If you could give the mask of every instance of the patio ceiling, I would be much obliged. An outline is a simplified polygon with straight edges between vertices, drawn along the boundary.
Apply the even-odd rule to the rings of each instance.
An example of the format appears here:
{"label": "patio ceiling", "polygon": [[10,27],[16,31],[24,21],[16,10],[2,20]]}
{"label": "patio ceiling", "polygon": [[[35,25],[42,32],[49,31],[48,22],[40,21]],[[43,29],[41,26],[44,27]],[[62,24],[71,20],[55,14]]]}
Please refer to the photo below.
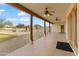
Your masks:
{"label": "patio ceiling", "polygon": [[[52,22],[54,22],[56,17],[57,17],[63,22],[65,22],[65,18],[66,14],[67,13],[69,8],[71,4],[69,3],[20,3],[21,5],[36,13],[42,17],[43,17],[48,20]],[[44,16],[45,8],[47,7],[50,11],[54,10],[55,12],[53,16],[45,17]]]}

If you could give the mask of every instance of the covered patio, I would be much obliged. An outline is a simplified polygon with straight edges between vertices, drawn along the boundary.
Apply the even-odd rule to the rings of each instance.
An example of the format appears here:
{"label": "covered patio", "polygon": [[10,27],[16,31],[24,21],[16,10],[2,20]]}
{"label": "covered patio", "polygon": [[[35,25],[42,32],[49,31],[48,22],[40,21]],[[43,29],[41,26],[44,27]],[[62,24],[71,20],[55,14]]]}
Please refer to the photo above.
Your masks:
{"label": "covered patio", "polygon": [[49,33],[46,37],[42,37],[39,39],[33,42],[35,43],[33,45],[29,44],[24,46],[25,47],[20,48],[9,54],[7,55],[10,56],[74,56],[76,55],[72,52],[65,51],[60,49],[56,49],[56,46],[58,41],[63,42],[68,42],[66,40],[65,33],[59,33],[51,32],[53,33]]}

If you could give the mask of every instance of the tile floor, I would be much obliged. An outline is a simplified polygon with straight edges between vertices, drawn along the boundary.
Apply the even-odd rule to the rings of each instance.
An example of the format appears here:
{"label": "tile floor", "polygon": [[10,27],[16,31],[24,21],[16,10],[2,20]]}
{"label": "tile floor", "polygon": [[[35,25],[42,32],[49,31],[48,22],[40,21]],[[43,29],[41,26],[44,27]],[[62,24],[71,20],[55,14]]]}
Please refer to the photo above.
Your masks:
{"label": "tile floor", "polygon": [[25,45],[24,47],[18,49],[13,52],[10,53],[6,56],[75,56],[75,54],[71,52],[61,50],[57,49],[56,48],[57,41],[59,41],[66,42],[65,33],[57,33],[51,32],[53,33],[49,33],[46,37],[43,37],[35,41],[33,45],[27,44],[29,45]]}

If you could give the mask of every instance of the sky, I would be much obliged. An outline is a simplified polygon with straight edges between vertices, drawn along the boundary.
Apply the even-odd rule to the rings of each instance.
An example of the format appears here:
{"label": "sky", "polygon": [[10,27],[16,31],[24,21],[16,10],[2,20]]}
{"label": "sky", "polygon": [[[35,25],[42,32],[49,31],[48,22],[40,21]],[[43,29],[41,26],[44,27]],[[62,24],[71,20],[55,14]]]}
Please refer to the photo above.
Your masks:
{"label": "sky", "polygon": [[[0,2],[0,18],[4,19],[6,22],[8,20],[12,22],[15,27],[17,24],[21,24],[28,25],[30,24],[30,14],[24,12],[16,8],[14,8],[14,7],[7,4],[1,4]],[[38,24],[44,26],[43,23],[44,25],[44,21],[34,16],[33,17],[33,25]],[[47,25],[48,25],[48,24],[47,23]]]}

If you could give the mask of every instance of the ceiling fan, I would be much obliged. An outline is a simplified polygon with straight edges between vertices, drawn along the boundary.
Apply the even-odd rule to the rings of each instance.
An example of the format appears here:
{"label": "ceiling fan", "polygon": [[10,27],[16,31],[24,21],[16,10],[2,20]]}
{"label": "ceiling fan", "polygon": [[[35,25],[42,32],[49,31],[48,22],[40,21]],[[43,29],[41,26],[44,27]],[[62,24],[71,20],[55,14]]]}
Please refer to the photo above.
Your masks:
{"label": "ceiling fan", "polygon": [[54,22],[53,23],[53,24],[57,24],[61,23],[61,20],[57,17],[56,17]]}
{"label": "ceiling fan", "polygon": [[44,17],[48,17],[53,15],[55,12],[56,11],[49,11],[48,8],[45,8],[45,10]]}
{"label": "ceiling fan", "polygon": [[55,20],[56,21],[60,21],[60,20],[57,16]]}

